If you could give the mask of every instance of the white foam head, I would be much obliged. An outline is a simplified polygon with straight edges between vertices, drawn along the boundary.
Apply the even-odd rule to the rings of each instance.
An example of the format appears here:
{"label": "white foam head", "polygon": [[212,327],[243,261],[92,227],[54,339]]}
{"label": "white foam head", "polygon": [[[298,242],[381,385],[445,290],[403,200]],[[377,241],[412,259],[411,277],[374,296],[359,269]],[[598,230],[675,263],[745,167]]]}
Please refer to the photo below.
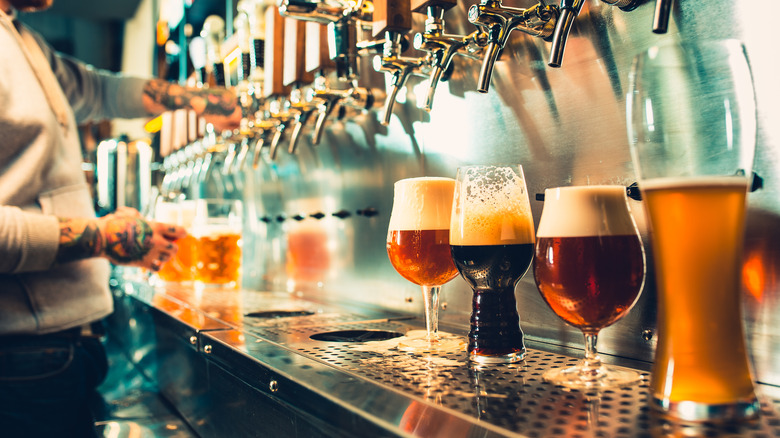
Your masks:
{"label": "white foam head", "polygon": [[453,192],[455,185],[455,180],[451,178],[433,177],[421,177],[398,180],[394,185],[394,198],[389,227],[389,231],[402,230],[448,230],[450,223],[450,216],[452,209]]}
{"label": "white foam head", "polygon": [[545,190],[545,198],[544,205],[537,234],[537,238],[550,237],[580,237],[636,234],[636,227],[628,206],[625,187],[613,185],[602,185],[600,186],[578,186],[553,188]]}
{"label": "white foam head", "polygon": [[[501,245],[534,243],[534,229],[532,213],[521,166],[481,166],[460,169],[456,189],[450,233],[450,245]],[[484,168],[490,168],[487,173],[483,172]]]}

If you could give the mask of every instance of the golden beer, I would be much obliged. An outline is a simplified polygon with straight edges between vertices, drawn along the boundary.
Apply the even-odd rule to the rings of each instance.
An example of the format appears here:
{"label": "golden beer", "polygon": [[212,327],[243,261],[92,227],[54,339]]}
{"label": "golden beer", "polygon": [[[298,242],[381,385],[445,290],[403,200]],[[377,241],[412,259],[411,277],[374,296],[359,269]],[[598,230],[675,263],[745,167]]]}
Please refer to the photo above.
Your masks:
{"label": "golden beer", "polygon": [[169,282],[181,282],[192,281],[194,278],[195,262],[197,241],[194,236],[188,235],[176,241],[178,250],[172,259],[163,264],[161,269],[156,273],[161,280]]}
{"label": "golden beer", "polygon": [[663,408],[678,411],[685,410],[685,405],[740,406],[749,412],[758,409],[742,325],[740,307],[740,266],[746,210],[747,179],[743,177],[700,177],[683,179],[671,178],[644,181],[642,185],[644,201],[652,226],[652,242],[655,256],[659,299],[658,312],[658,343],[653,372],[652,388],[655,399]]}
{"label": "golden beer", "polygon": [[229,285],[237,286],[240,278],[241,260],[241,236],[239,232],[228,229],[223,229],[206,233],[198,237],[196,249],[197,256],[196,261],[195,280],[204,284]]}

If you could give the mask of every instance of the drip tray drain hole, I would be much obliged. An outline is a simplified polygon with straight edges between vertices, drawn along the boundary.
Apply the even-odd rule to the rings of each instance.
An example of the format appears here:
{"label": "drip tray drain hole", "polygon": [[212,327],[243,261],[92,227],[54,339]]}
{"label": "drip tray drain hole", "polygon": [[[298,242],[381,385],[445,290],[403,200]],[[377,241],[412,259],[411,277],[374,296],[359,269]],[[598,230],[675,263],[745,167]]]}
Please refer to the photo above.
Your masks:
{"label": "drip tray drain hole", "polygon": [[245,314],[246,317],[272,319],[273,318],[293,317],[306,316],[312,315],[315,313],[311,311],[301,310],[275,310],[273,311],[262,311],[252,312]]}
{"label": "drip tray drain hole", "polygon": [[346,330],[342,331],[338,331],[319,333],[310,336],[311,339],[320,341],[335,342],[357,342],[382,341],[404,336],[402,333],[378,330]]}

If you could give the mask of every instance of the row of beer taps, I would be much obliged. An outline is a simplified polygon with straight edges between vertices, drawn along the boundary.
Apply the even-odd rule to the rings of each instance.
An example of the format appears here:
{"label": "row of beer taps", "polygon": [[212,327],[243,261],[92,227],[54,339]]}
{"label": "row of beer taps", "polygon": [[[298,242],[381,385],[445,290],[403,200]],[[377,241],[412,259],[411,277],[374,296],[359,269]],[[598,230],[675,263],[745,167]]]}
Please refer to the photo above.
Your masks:
{"label": "row of beer taps", "polygon": [[[219,133],[207,127],[202,139],[170,155],[162,165],[166,175],[163,190],[178,190],[204,180],[215,165],[223,177],[234,175],[250,163],[256,170],[263,159],[275,160],[280,146],[287,139],[287,152],[294,155],[305,126],[312,120],[311,144],[320,144],[325,125],[336,111],[340,117],[382,107],[380,122],[384,125],[390,124],[397,96],[412,75],[427,77],[428,89],[422,108],[431,112],[438,83],[446,76],[456,54],[482,62],[476,86],[478,92],[488,93],[494,66],[514,30],[551,42],[548,66],[561,68],[568,35],[586,0],[561,0],[558,6],[539,0],[528,8],[506,7],[501,0],[482,0],[468,8],[468,20],[475,28],[467,36],[446,33],[445,13],[457,4],[457,0],[279,0],[239,0],[233,30],[240,56],[234,85],[230,83],[221,46],[225,41],[225,22],[218,16],[207,17],[199,38],[192,39],[190,50],[199,82],[205,86],[210,83],[234,88],[239,97],[243,115],[240,130]],[[359,60],[371,57],[373,69],[385,75],[386,89],[361,86]],[[665,32],[672,0],[657,0],[654,32]],[[409,43],[413,12],[425,15],[424,30],[413,35],[412,44],[421,56],[405,56]],[[634,8],[643,0],[600,0],[627,11]],[[290,57],[289,52],[298,50],[298,55]]]}

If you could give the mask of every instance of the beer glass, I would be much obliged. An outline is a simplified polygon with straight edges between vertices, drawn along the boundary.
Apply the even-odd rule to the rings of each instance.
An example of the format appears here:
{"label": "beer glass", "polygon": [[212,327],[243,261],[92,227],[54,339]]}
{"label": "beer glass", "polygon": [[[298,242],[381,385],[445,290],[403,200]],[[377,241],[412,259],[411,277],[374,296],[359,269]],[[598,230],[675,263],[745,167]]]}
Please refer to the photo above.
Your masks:
{"label": "beer glass", "polygon": [[746,197],[751,180],[756,130],[756,110],[750,70],[741,43],[733,40],[726,41],[678,43],[652,47],[636,56],[630,71],[627,104],[628,135],[634,166],[649,222],[658,289],[658,339],[651,386],[654,407],[669,416],[689,421],[732,420],[755,417],[759,411],[741,318],[740,272],[746,211]]}
{"label": "beer glass", "polygon": [[392,265],[401,276],[422,288],[424,300],[426,328],[426,338],[407,338],[399,343],[399,348],[413,352],[438,351],[459,348],[460,341],[451,336],[443,336],[438,331],[438,317],[439,295],[441,286],[457,276],[457,271],[449,254],[449,229],[453,195],[454,180],[449,178],[421,177],[398,180],[394,185],[394,198],[387,238],[387,252]]}
{"label": "beer glass", "polygon": [[532,261],[535,234],[531,209],[522,167],[518,165],[496,166],[480,165],[460,167],[457,172],[452,218],[450,226],[450,241],[452,257],[460,273],[473,290],[468,349],[470,360],[479,363],[510,363],[522,360],[525,353],[523,334],[520,327],[514,287],[526,272]]}
{"label": "beer glass", "polygon": [[603,389],[619,387],[639,382],[642,375],[632,370],[607,366],[602,363],[597,353],[597,338],[600,330],[619,320],[633,307],[643,287],[645,276],[645,256],[638,230],[629,210],[625,186],[578,186],[546,189],[545,200],[537,234],[533,267],[535,280],[542,297],[552,310],[567,323],[581,330],[585,337],[585,358],[573,367],[548,370],[542,377],[546,380],[569,388],[584,389]]}
{"label": "beer glass", "polygon": [[240,278],[242,250],[242,204],[240,200],[220,199],[198,199],[196,203],[196,212],[192,232],[197,241],[195,277],[196,285],[203,286],[238,287]]}
{"label": "beer glass", "polygon": [[160,196],[154,203],[153,217],[154,221],[178,225],[186,229],[189,233],[176,241],[178,250],[174,256],[162,265],[155,275],[161,282],[183,282],[188,283],[193,281],[195,272],[196,240],[190,233],[195,215],[195,201],[180,199],[167,199]]}

